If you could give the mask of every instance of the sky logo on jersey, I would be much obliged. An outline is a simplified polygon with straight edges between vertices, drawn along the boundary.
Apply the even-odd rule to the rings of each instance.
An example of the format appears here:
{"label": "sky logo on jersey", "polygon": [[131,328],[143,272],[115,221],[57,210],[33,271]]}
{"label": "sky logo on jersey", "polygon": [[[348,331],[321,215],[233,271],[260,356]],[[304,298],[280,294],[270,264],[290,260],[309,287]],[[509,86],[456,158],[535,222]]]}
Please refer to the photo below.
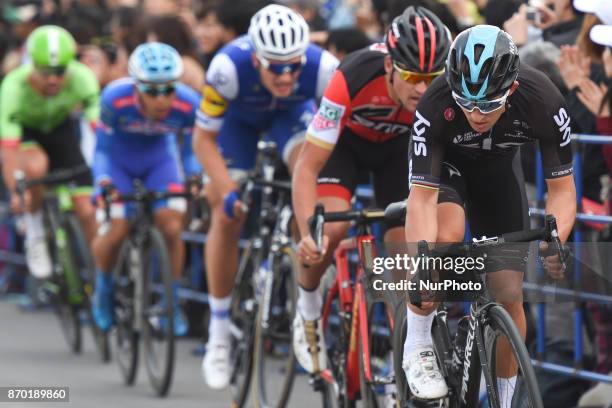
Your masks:
{"label": "sky logo on jersey", "polygon": [[326,98],[323,98],[317,113],[313,120],[314,129],[319,131],[339,128],[341,119],[344,113],[345,107],[332,102]]}
{"label": "sky logo on jersey", "polygon": [[565,109],[561,108],[558,114],[553,116],[555,122],[559,128],[559,132],[562,134],[563,140],[560,144],[561,148],[567,145],[571,142],[571,135],[570,118]]}
{"label": "sky logo on jersey", "polygon": [[418,109],[415,113],[418,120],[413,124],[413,133],[412,137],[414,148],[414,152],[416,156],[427,156],[427,149],[425,143],[426,139],[422,136],[426,129],[431,126],[430,122],[421,115]]}

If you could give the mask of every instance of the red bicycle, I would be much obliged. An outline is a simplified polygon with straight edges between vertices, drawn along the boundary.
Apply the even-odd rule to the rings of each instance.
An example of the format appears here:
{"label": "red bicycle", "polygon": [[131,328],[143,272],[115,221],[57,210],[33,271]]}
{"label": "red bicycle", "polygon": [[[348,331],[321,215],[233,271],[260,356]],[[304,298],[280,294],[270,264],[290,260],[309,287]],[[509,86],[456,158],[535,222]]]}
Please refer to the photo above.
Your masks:
{"label": "red bicycle", "polygon": [[327,345],[328,369],[311,377],[311,385],[322,394],[324,407],[353,407],[360,398],[367,407],[382,406],[383,391],[386,385],[394,384],[393,371],[389,366],[392,338],[394,306],[391,302],[379,302],[371,290],[373,260],[376,256],[375,239],[371,231],[371,224],[385,220],[384,210],[362,210],[325,213],[321,205],[317,205],[314,215],[311,220],[311,233],[318,246],[322,242],[323,226],[325,222],[353,222],[356,229],[356,236],[342,241],[335,252],[336,273],[332,283],[325,292],[322,318],[323,330]]}

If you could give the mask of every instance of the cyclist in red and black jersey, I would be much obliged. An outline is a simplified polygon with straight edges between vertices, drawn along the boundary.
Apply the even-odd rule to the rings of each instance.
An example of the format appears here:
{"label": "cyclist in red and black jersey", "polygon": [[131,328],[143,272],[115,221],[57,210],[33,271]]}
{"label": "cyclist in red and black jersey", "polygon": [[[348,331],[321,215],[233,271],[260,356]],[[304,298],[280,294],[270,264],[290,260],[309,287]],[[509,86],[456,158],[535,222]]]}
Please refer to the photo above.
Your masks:
{"label": "cyclist in red and black jersey", "polygon": [[[433,13],[423,7],[409,7],[392,22],[384,43],[376,44],[347,56],[339,67],[326,89],[318,111],[307,131],[306,142],[297,161],[293,178],[293,204],[301,236],[299,248],[300,267],[298,279],[299,287],[298,312],[294,321],[293,344],[296,358],[308,372],[322,371],[326,365],[324,342],[320,322],[322,300],[318,288],[321,277],[332,260],[334,250],[349,228],[348,224],[325,224],[323,248],[320,253],[310,235],[307,222],[317,201],[322,203],[327,211],[344,211],[350,209],[350,202],[361,172],[368,171],[372,176],[377,207],[384,207],[389,203],[406,199],[408,195],[408,147],[413,113],[419,100],[432,80],[444,73],[444,64],[451,42],[449,30]],[[388,225],[385,240],[404,243],[404,232],[401,224]]]}

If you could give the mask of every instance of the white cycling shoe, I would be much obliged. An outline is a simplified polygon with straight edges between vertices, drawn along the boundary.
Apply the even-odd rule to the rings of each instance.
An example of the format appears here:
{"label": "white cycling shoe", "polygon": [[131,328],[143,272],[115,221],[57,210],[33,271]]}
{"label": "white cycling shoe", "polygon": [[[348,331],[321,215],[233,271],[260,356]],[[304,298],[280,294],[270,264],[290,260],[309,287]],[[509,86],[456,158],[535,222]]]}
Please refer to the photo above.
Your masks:
{"label": "white cycling shoe", "polygon": [[25,254],[27,266],[34,277],[40,279],[45,279],[51,277],[52,273],[52,262],[48,251],[47,244],[44,238],[32,238],[25,241]]}
{"label": "white cycling shoe", "polygon": [[317,373],[325,370],[327,361],[326,356],[326,349],[322,329],[322,323],[320,318],[316,320],[309,321],[305,319],[297,312],[293,324],[293,348],[295,356],[300,365],[309,373]]}
{"label": "white cycling shoe", "polygon": [[219,341],[209,341],[206,347],[206,353],[203,359],[202,366],[202,373],[204,381],[211,389],[220,390],[228,387],[229,385],[231,373],[230,354],[230,346],[229,342]]}
{"label": "white cycling shoe", "polygon": [[419,399],[431,400],[443,398],[448,392],[448,388],[444,378],[440,372],[435,354],[432,346],[419,347],[409,353],[404,353],[402,368],[404,369],[407,381],[413,396]]}

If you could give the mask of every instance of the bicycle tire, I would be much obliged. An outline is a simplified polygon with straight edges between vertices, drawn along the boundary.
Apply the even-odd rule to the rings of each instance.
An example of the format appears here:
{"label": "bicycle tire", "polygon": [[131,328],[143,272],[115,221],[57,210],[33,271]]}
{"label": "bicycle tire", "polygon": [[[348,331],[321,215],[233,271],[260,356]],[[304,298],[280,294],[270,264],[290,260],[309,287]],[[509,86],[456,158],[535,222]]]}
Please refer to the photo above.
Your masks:
{"label": "bicycle tire", "polygon": [[[296,312],[297,292],[297,284],[295,280],[295,274],[297,262],[295,251],[289,247],[285,247],[274,259],[271,269],[274,277],[273,286],[270,297],[270,308],[271,329],[278,328],[279,332],[268,332],[263,326],[263,315],[264,307],[260,304],[258,308],[255,330],[253,366],[255,372],[254,401],[256,407],[273,407],[278,408],[286,406],[292,389],[296,366],[297,362],[293,353],[291,332],[292,324]],[[282,355],[280,364],[281,378],[277,375],[267,373],[266,357],[269,353],[273,354],[280,348]],[[271,398],[268,391],[272,388],[278,388],[277,399]],[[280,345],[273,341],[279,338],[287,341]],[[282,264],[285,259],[289,264]],[[276,371],[276,363],[272,371]],[[285,303],[279,305],[275,302]],[[275,305],[278,308],[275,313]]]}
{"label": "bicycle tire", "polygon": [[[392,349],[392,336],[384,334],[381,329],[375,332],[372,331],[376,308],[383,308],[384,321],[387,321],[387,327],[390,333],[390,327],[386,310],[386,305],[382,303],[375,303],[371,301],[367,295],[365,297],[366,303],[369,344],[370,367],[373,376],[382,374],[381,369],[375,363],[377,357],[380,364]],[[365,363],[363,343],[359,337],[359,377],[362,403],[369,407],[376,408],[382,405],[382,401],[379,401],[379,395],[376,390],[376,384],[370,384],[366,382],[365,371]]]}
{"label": "bicycle tire", "polygon": [[407,316],[406,305],[404,302],[400,302],[396,307],[394,315],[393,346],[393,359],[397,398],[398,406],[402,408],[407,407],[409,396],[408,384],[404,372],[402,365],[403,361],[403,351],[405,339],[407,331]]}
{"label": "bicycle tire", "polygon": [[73,214],[68,214],[65,227],[69,240],[71,252],[75,260],[76,267],[80,272],[81,280],[83,284],[83,291],[85,295],[83,307],[88,317],[90,323],[91,331],[95,345],[102,362],[106,363],[110,361],[111,357],[110,345],[107,332],[102,331],[94,322],[91,309],[91,299],[93,295],[93,289],[95,281],[95,268],[92,255],[79,222]]}
{"label": "bicycle tire", "polygon": [[133,385],[137,376],[138,368],[139,346],[139,335],[134,329],[134,283],[131,278],[131,267],[129,257],[133,245],[127,240],[122,244],[114,274],[114,292],[115,298],[114,307],[116,324],[115,337],[116,344],[115,351],[115,358],[119,367],[124,383],[129,386]]}
{"label": "bicycle tire", "polygon": [[[81,303],[77,304],[75,300],[71,301],[70,294],[70,288],[66,276],[67,270],[76,270],[76,265],[66,237],[66,231],[61,232],[63,239],[66,244],[66,256],[63,255],[57,241],[55,234],[60,232],[52,229],[49,220],[50,214],[45,210],[45,230],[47,234],[47,247],[51,254],[53,270],[52,280],[56,286],[57,290],[52,299],[53,307],[60,323],[60,327],[63,335],[71,352],[75,354],[80,354],[82,350],[82,331],[79,313]],[[70,261],[70,265],[63,264]],[[62,224],[61,228],[66,227]]]}
{"label": "bicycle tire", "polygon": [[[485,341],[484,345],[487,358],[487,364],[482,366],[487,368],[494,382],[493,386],[497,397],[496,368],[496,350],[495,346],[500,333],[505,336],[510,345],[519,369],[521,370],[522,375],[517,375],[516,389],[511,404],[513,408],[543,408],[543,403],[539,390],[534,370],[527,350],[525,344],[508,312],[502,306],[494,305],[488,311],[487,318],[482,328]],[[499,406],[497,401],[489,401],[492,408]],[[522,393],[516,393],[517,388]]]}
{"label": "bicycle tire", "polygon": [[[164,238],[156,228],[151,228],[149,237],[150,241],[143,255],[143,272],[141,276],[145,279],[143,309],[144,314],[143,319],[142,334],[145,364],[150,383],[158,396],[162,397],[167,395],[171,386],[174,368],[175,341],[174,336],[174,304],[172,296],[172,272],[168,252]],[[164,343],[158,348],[163,350],[163,355],[160,359],[155,341],[158,340]],[[161,283],[159,290],[162,290],[161,297],[158,293],[158,287]],[[153,314],[159,310],[159,316]]]}
{"label": "bicycle tire", "polygon": [[[323,380],[322,395],[324,407],[329,408],[351,408],[356,406],[356,401],[348,398],[346,379],[342,377],[346,367],[336,364],[337,359],[337,355],[344,354],[345,357],[348,349],[350,333],[350,322],[346,322],[339,312],[340,312],[338,305],[339,299],[339,294],[337,291],[331,301],[331,309],[328,318],[331,316],[338,317],[340,320],[335,332],[330,324],[333,322],[323,320],[323,335],[326,341],[326,347],[328,368],[334,377],[335,383],[330,383]],[[323,282],[335,282],[335,277],[330,276],[322,278],[321,284],[324,288],[323,304],[325,305],[331,289],[335,283],[326,288]],[[328,268],[327,274],[333,270]]]}
{"label": "bicycle tire", "polygon": [[245,405],[250,388],[253,364],[254,330],[253,325],[257,314],[255,296],[255,291],[253,285],[253,276],[262,260],[253,249],[254,243],[252,239],[244,250],[240,259],[238,270],[235,281],[230,308],[231,332],[231,360],[232,372],[230,378],[230,390],[232,397],[232,407],[240,408]]}

